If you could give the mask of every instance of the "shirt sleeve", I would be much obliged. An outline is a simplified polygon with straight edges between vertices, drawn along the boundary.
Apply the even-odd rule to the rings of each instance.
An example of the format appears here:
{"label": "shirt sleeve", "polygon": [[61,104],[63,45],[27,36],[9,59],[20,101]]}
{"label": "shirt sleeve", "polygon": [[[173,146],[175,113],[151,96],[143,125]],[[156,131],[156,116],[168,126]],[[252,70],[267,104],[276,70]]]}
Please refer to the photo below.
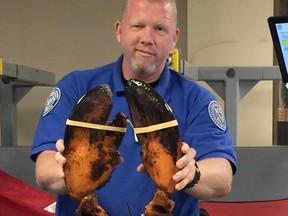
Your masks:
{"label": "shirt sleeve", "polygon": [[31,151],[31,160],[35,161],[39,153],[45,150],[51,150],[56,151],[55,143],[59,139],[64,139],[65,127],[67,118],[71,111],[74,105],[77,101],[79,97],[77,93],[77,86],[72,73],[66,76],[55,85],[51,91],[47,99],[45,106],[41,114],[39,122],[35,133]]}
{"label": "shirt sleeve", "polygon": [[196,100],[194,98],[187,104],[191,109],[187,113],[187,118],[186,129],[182,135],[182,139],[192,147],[196,150],[196,160],[203,160],[203,159],[219,157],[225,158],[231,162],[232,168],[234,174],[236,171],[236,155],[233,142],[229,132],[229,128],[225,119],[224,111],[221,106],[217,101],[215,97],[207,90],[202,90]]}

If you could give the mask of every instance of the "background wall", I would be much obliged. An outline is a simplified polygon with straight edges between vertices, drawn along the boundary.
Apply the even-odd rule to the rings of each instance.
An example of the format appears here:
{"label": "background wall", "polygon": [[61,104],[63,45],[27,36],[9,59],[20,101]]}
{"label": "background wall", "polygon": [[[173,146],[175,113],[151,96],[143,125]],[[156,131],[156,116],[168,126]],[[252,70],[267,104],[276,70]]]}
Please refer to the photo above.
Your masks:
{"label": "background wall", "polygon": [[[188,0],[188,61],[194,66],[269,66],[273,65],[273,49],[272,42],[267,22],[267,18],[273,14],[273,0],[210,0]],[[272,145],[272,118],[273,114],[272,91],[272,81],[261,81],[240,101],[239,120],[239,138],[238,145],[265,145]]]}
{"label": "background wall", "polygon": [[[115,59],[120,51],[114,38],[114,32],[113,28],[114,22],[120,15],[122,0],[109,1],[91,0],[80,1],[74,0],[63,0],[59,1],[55,0],[5,0],[1,2],[0,25],[0,54],[6,62],[20,64],[52,72],[56,74],[56,79],[58,80],[72,70],[94,67],[111,61]],[[18,104],[17,124],[18,128],[18,141],[19,145],[30,145],[32,141],[38,119],[51,88],[49,87],[34,87]],[[108,13],[109,10],[113,12]]]}
{"label": "background wall", "polygon": [[[84,69],[99,66],[115,60],[120,53],[120,49],[115,39],[113,26],[116,19],[120,16],[123,0],[85,0],[81,1],[75,0],[1,0],[0,27],[0,54],[6,62],[15,63],[56,73],[56,82],[70,71],[77,69]],[[178,19],[181,30],[179,45],[182,57],[187,60],[194,66],[257,66],[272,65],[272,42],[268,30],[267,17],[273,14],[273,0],[177,0],[178,10]],[[266,81],[260,83],[240,101],[240,124],[239,128],[240,145],[271,145],[272,141],[272,82]],[[35,87],[18,103],[17,127],[19,145],[31,145],[38,119],[51,87]]]}

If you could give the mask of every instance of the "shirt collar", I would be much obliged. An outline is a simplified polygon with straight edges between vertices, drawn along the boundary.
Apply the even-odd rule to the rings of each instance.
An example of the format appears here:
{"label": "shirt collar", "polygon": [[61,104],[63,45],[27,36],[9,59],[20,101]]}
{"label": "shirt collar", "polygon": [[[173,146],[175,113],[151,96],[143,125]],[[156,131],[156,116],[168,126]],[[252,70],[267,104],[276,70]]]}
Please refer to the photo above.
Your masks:
{"label": "shirt collar", "polygon": [[[113,71],[111,79],[113,84],[112,90],[118,95],[122,95],[124,91],[124,84],[122,80],[122,67],[123,55],[121,55],[117,60],[114,65]],[[168,94],[167,93],[167,89],[168,89],[170,84],[171,84],[170,80],[171,76],[169,68],[167,64],[165,64],[165,66],[161,75],[159,81],[154,88],[167,103],[169,100],[170,99]]]}
{"label": "shirt collar", "polygon": [[114,91],[117,95],[119,94],[123,94],[124,90],[124,84],[122,80],[122,67],[123,55],[121,55],[117,60],[114,65],[113,72],[111,78],[111,80],[113,84],[113,86],[111,86],[113,93]]}
{"label": "shirt collar", "polygon": [[162,73],[158,83],[157,84],[154,89],[155,89],[166,102],[168,102],[170,98],[167,92],[168,88],[171,83],[170,81],[171,75],[169,68],[167,64],[166,63]]}

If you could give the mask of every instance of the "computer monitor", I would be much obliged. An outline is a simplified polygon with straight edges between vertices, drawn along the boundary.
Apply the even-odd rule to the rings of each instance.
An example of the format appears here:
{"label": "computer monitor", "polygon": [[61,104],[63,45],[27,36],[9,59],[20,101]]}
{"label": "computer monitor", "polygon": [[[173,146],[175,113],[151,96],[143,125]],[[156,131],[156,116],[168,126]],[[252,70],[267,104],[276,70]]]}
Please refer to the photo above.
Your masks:
{"label": "computer monitor", "polygon": [[278,62],[282,77],[283,82],[288,83],[288,16],[272,16],[274,17],[269,17],[268,20],[269,27],[271,34],[275,52]]}

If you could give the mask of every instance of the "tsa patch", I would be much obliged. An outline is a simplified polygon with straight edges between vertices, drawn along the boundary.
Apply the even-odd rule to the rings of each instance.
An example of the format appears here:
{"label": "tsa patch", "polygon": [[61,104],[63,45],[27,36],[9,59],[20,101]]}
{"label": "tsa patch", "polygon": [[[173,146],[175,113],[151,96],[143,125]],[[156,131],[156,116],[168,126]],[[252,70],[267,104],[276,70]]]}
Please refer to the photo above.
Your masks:
{"label": "tsa patch", "polygon": [[55,87],[54,87],[48,97],[46,102],[45,107],[43,111],[42,116],[46,116],[56,105],[59,101],[61,96],[61,92],[59,88]]}
{"label": "tsa patch", "polygon": [[217,101],[211,101],[209,105],[208,110],[210,117],[217,127],[224,131],[225,131],[227,126],[226,127],[226,122],[224,113],[220,105]]}

